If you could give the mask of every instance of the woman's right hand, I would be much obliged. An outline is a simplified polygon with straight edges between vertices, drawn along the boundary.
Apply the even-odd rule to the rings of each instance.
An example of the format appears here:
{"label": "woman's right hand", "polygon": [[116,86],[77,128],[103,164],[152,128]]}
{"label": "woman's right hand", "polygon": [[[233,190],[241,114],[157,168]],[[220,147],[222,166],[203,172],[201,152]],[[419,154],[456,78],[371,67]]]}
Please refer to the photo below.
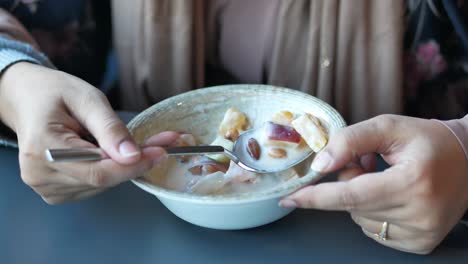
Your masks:
{"label": "woman's right hand", "polygon": [[[91,196],[117,184],[139,176],[165,157],[165,152],[161,147],[153,146],[140,149],[133,141],[126,127],[115,114],[106,98],[99,90],[82,80],[66,73],[25,62],[19,62],[7,69],[0,78],[0,119],[17,133],[19,147],[19,158],[22,180],[33,189],[49,204],[57,204],[77,200]],[[43,156],[46,148],[98,147],[92,143],[81,138],[90,133],[110,158],[95,162],[67,163],[48,163]],[[153,142],[157,142],[161,145],[167,145],[178,138],[178,133],[167,132],[159,135]]]}

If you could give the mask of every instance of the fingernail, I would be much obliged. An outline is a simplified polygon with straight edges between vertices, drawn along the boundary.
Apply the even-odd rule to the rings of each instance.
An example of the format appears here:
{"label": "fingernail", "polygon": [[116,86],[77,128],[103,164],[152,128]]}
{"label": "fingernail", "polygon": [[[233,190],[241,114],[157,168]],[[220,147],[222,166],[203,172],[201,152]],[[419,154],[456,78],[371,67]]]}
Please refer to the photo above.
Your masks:
{"label": "fingernail", "polygon": [[140,154],[140,150],[138,148],[133,142],[126,140],[119,145],[119,151],[122,156],[127,157],[135,156]]}
{"label": "fingernail", "polygon": [[281,207],[288,208],[297,208],[298,206],[296,202],[292,200],[281,200],[278,205]]}
{"label": "fingernail", "polygon": [[321,172],[325,170],[330,164],[332,160],[332,159],[331,155],[327,152],[322,152],[317,155],[317,156],[313,161],[311,167],[314,171]]}

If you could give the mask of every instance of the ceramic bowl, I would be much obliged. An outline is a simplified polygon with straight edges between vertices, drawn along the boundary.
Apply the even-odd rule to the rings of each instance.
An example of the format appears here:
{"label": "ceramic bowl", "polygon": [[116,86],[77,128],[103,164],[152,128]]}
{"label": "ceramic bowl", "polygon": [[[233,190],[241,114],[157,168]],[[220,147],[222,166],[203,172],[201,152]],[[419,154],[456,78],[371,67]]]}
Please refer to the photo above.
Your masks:
{"label": "ceramic bowl", "polygon": [[[246,113],[253,127],[258,127],[275,113],[282,110],[287,110],[297,113],[308,112],[319,117],[330,135],[334,134],[339,129],[345,126],[345,122],[338,112],[329,105],[314,97],[295,90],[265,85],[227,85],[200,89],[172,97],[154,105],[138,115],[128,125],[129,129],[137,143],[141,143],[154,134],[167,130],[191,132],[203,144],[208,144],[215,138],[216,132],[226,110],[231,107],[235,107]],[[280,198],[318,179],[320,175],[310,169],[310,163],[308,163],[301,178],[288,181],[268,191],[230,195],[213,195],[203,196],[170,190],[155,185],[143,177],[133,181],[140,188],[156,196],[169,210],[182,219],[193,224],[209,228],[234,230],[250,228],[270,223],[283,217],[293,210],[277,206]]]}

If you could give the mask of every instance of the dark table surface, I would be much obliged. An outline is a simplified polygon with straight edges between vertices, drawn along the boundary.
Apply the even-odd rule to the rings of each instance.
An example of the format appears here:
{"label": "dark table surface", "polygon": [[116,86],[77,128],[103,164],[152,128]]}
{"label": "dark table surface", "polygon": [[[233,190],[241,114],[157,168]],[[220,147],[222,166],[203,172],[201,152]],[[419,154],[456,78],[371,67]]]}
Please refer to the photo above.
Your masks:
{"label": "dark table surface", "polygon": [[21,182],[16,149],[0,148],[0,263],[48,263],[191,263],[373,263],[468,263],[468,226],[457,225],[441,245],[430,256],[418,256],[385,248],[362,234],[360,227],[354,224],[347,213],[310,210],[297,210],[283,219],[262,227],[239,231],[222,231],[206,229],[187,223],[173,215],[153,196],[139,189],[131,183],[126,183],[93,198],[83,201],[65,205],[49,206],[27,186]]}

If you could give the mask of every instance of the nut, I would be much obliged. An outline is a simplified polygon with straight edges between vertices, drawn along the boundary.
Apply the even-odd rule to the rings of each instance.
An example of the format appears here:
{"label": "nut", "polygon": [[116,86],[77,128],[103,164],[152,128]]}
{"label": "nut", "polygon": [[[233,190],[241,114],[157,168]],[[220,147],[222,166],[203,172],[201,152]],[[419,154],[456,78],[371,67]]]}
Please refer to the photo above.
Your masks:
{"label": "nut", "polygon": [[269,150],[268,155],[273,158],[277,159],[281,159],[287,157],[287,153],[286,150],[279,148],[273,148]]}
{"label": "nut", "polygon": [[255,138],[251,138],[248,140],[247,151],[253,159],[257,160],[260,158],[261,152],[260,146],[258,142]]}

